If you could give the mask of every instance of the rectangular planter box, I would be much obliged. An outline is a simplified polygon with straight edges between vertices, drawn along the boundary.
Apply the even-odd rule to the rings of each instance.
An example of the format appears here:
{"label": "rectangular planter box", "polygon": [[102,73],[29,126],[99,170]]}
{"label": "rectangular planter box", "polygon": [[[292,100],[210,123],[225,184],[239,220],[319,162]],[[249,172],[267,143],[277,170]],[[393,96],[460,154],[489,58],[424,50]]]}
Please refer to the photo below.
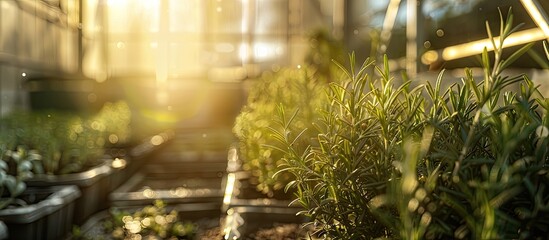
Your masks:
{"label": "rectangular planter box", "polygon": [[298,209],[295,207],[291,207],[289,206],[293,199],[293,192],[284,192],[283,189],[275,191],[272,195],[265,194],[258,191],[254,179],[249,172],[244,171],[228,172],[224,177],[224,182],[225,190],[222,210],[226,210],[234,207],[249,206],[262,206],[269,207],[292,208]]}
{"label": "rectangular planter box", "polygon": [[275,224],[300,224],[309,221],[305,216],[297,216],[297,213],[303,209],[299,206],[289,206],[293,199],[293,193],[282,190],[275,191],[270,194],[265,194],[258,191],[256,187],[257,181],[250,172],[242,170],[242,166],[238,156],[237,148],[233,147],[229,149],[227,159],[227,170],[223,180],[225,189],[222,210],[227,214],[223,225],[224,239],[247,239],[253,233],[262,228],[271,228],[276,227]]}
{"label": "rectangular planter box", "polygon": [[109,177],[112,172],[110,161],[105,161],[104,163],[84,172],[61,175],[52,175],[38,176],[28,180],[26,182],[28,186],[41,187],[45,187],[63,185],[75,185],[81,190],[81,196],[75,201],[74,224],[81,224],[89,217],[93,214],[108,207],[107,197],[109,193],[110,178]]}
{"label": "rectangular planter box", "polygon": [[50,187],[28,187],[21,197],[30,200],[34,199],[36,203],[25,206],[0,210],[0,221],[4,222],[8,229],[8,234],[10,239],[32,240],[55,240],[62,239],[69,233],[72,228],[73,224],[72,220],[75,209],[75,201],[80,195],[79,189],[75,186],[54,186]]}
{"label": "rectangular planter box", "polygon": [[257,205],[242,206],[230,208],[227,212],[227,215],[223,224],[223,230],[225,234],[224,239],[247,239],[246,237],[262,228],[271,228],[275,226],[275,224],[301,224],[307,222],[307,218],[302,216],[295,216],[299,209],[294,208],[270,206],[263,204]]}
{"label": "rectangular planter box", "polygon": [[215,175],[209,177],[201,176],[190,177],[179,174],[153,174],[151,175],[141,172],[136,174],[125,183],[109,195],[111,206],[118,207],[134,207],[147,205],[154,199],[163,199],[167,204],[192,203],[205,203],[218,202],[221,208],[221,200],[223,196],[223,192],[221,188],[221,179]]}
{"label": "rectangular planter box", "polygon": [[[137,144],[123,148],[113,148],[106,150],[106,154],[114,158],[111,165],[113,173],[110,176],[110,187],[109,192],[113,191],[130,179],[143,165],[151,159],[154,159],[170,142],[174,136],[173,131],[167,131],[148,138]],[[116,158],[122,159],[117,161]]]}
{"label": "rectangular planter box", "polygon": [[[171,135],[169,144],[160,151],[154,154],[140,170],[109,195],[110,205],[116,207],[143,206],[151,203],[151,199],[162,199],[168,204],[193,203],[207,203],[216,202],[220,204],[223,196],[222,183],[222,179],[226,164],[223,155],[224,151],[214,151],[210,149],[209,143],[217,141],[217,138],[211,139],[208,134],[181,134],[175,135]],[[208,148],[208,151],[192,151],[186,148],[181,149],[182,144],[194,141],[205,141],[206,145],[201,145],[201,148]],[[201,155],[222,157],[214,161],[202,161]],[[200,152],[195,155],[186,155],[191,152]],[[141,147],[137,149],[145,149],[147,148]],[[217,136],[215,133],[211,136]]]}
{"label": "rectangular planter box", "polygon": [[[178,212],[178,220],[183,221],[191,221],[197,224],[199,227],[212,228],[220,226],[220,213],[219,209],[220,205],[217,203],[187,203],[183,204],[178,204],[166,207],[167,212],[174,210]],[[105,210],[93,215],[80,227],[82,235],[91,239],[111,239],[106,237],[111,233],[105,233],[102,223],[110,217],[109,211]],[[143,207],[117,207],[117,209],[126,210],[131,213],[142,208]],[[152,201],[154,200],[150,200],[149,205]]]}
{"label": "rectangular planter box", "polygon": [[307,222],[307,218],[303,216],[297,216],[297,213],[303,209],[299,206],[291,205],[291,193],[277,192],[270,196],[257,191],[253,179],[248,172],[240,171],[236,172],[229,172],[225,177],[225,191],[222,209],[227,215],[223,225],[224,239],[247,239],[253,233],[263,228],[272,229],[276,227],[276,224],[301,224]]}

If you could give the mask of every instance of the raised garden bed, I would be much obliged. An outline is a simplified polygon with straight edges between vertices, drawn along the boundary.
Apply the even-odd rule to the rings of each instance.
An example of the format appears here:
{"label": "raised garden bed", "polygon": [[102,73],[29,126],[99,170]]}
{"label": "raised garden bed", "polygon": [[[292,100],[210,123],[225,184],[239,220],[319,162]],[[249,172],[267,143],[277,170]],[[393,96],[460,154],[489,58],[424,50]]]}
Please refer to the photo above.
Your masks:
{"label": "raised garden bed", "polygon": [[208,178],[201,176],[190,177],[179,174],[147,174],[139,172],[135,175],[124,184],[110,194],[109,199],[113,207],[136,207],[146,205],[153,199],[161,199],[170,205],[182,203],[216,203],[220,210],[223,193],[220,186],[220,178],[215,176]]}
{"label": "raised garden bed", "polygon": [[162,151],[150,158],[144,166],[123,184],[112,192],[109,197],[112,206],[116,207],[135,206],[142,206],[152,199],[160,199],[169,204],[190,203],[205,203],[216,202],[220,205],[223,197],[222,178],[226,168],[226,145],[222,144],[227,137],[224,131],[203,131],[199,129],[186,132],[181,132],[173,135],[173,138]]}
{"label": "raised garden bed", "polygon": [[[220,239],[216,238],[205,237],[208,230],[216,229],[220,229],[220,222],[219,205],[212,203],[187,203],[185,204],[168,205],[167,209],[168,211],[175,210],[178,214],[178,220],[182,222],[191,222],[196,227],[197,231],[194,239]],[[80,227],[81,237],[78,239],[114,239],[111,232],[105,229],[105,222],[111,218],[109,211],[102,211],[93,216],[84,224]],[[134,212],[143,208],[139,207],[123,207],[118,209],[130,212]],[[153,201],[154,200],[150,200],[149,203]]]}
{"label": "raised garden bed", "polygon": [[113,148],[106,150],[106,154],[112,157],[111,167],[113,170],[113,174],[111,174],[110,192],[113,191],[131,178],[149,159],[154,158],[159,153],[161,149],[165,148],[174,137],[173,131],[166,131],[153,136],[152,136],[133,146]]}
{"label": "raised garden bed", "polygon": [[[253,178],[248,172],[243,171],[229,172],[225,180],[225,191],[222,209],[229,216],[234,214],[243,218],[244,221],[251,221],[251,223],[259,225],[256,227],[246,227],[239,229],[243,226],[234,227],[234,226],[224,227],[232,231],[238,231],[240,235],[248,235],[258,227],[273,226],[273,224],[282,223],[303,223],[303,218],[296,218],[296,214],[302,209],[298,207],[290,205],[292,200],[290,193],[286,193],[282,191],[277,191],[272,194],[263,194],[256,189]],[[268,218],[257,219],[257,221],[248,219],[264,211],[276,213]],[[274,216],[281,217],[281,222]],[[236,223],[230,223],[231,226]]]}
{"label": "raised garden bed", "polygon": [[[178,211],[178,219],[183,222],[192,222],[197,231],[194,239],[206,240],[219,239],[235,239],[232,237],[237,237],[237,239],[260,239],[264,240],[293,239],[298,239],[307,237],[312,233],[311,228],[304,228],[300,225],[306,220],[304,218],[296,216],[293,211],[288,211],[282,208],[271,208],[237,207],[231,210],[229,215],[220,217],[218,205],[209,203],[188,203],[173,205],[168,209]],[[107,211],[102,211],[89,219],[85,224],[80,227],[82,237],[78,239],[113,239],[112,232],[106,231],[105,223],[112,215]],[[122,208],[131,212],[139,209],[134,207],[132,208]]]}
{"label": "raised garden bed", "polygon": [[297,239],[304,238],[312,234],[312,229],[302,227],[302,224],[306,222],[307,218],[300,216],[296,216],[296,209],[276,206],[270,206],[267,204],[250,205],[230,208],[227,212],[223,226],[224,239]]}
{"label": "raised garden bed", "polygon": [[54,186],[50,187],[30,187],[19,197],[29,204],[25,206],[9,207],[0,211],[0,220],[6,224],[8,231],[9,239],[34,240],[55,240],[62,239],[69,233],[72,228],[72,221],[76,206],[75,201],[80,195],[79,189],[75,186]]}
{"label": "raised garden bed", "polygon": [[82,224],[88,217],[97,212],[108,207],[107,202],[110,180],[109,176],[112,174],[110,161],[105,161],[104,163],[99,165],[84,172],[60,175],[47,175],[37,176],[26,181],[27,185],[33,187],[47,187],[58,186],[75,185],[80,189],[81,195],[75,202],[74,224]]}
{"label": "raised garden bed", "polygon": [[222,231],[225,239],[295,239],[312,234],[312,229],[306,228],[302,228],[302,224],[307,222],[307,218],[296,214],[302,209],[297,206],[290,206],[294,194],[281,190],[277,190],[267,194],[257,191],[257,179],[247,171],[242,171],[236,148],[231,148],[228,153],[227,173],[224,179],[225,189],[223,204],[222,209],[226,215]]}
{"label": "raised garden bed", "polygon": [[[294,206],[290,206],[291,201],[288,194],[276,194],[268,196],[259,192],[255,189],[255,185],[250,184],[249,174],[245,172],[237,172],[235,173],[228,173],[223,204],[222,208],[225,212],[226,216],[222,231],[225,239],[232,239],[235,237],[239,239],[294,239],[299,236],[304,237],[308,230],[302,229],[301,225],[306,222],[307,218],[297,215],[301,208]],[[257,233],[266,235],[258,236]]]}

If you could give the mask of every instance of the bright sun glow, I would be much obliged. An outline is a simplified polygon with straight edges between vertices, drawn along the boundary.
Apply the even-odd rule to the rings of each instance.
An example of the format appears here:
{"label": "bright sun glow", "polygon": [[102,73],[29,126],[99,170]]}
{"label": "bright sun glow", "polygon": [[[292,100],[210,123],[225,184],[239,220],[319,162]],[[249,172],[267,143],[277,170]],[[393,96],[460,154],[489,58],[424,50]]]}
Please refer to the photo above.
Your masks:
{"label": "bright sun glow", "polygon": [[227,178],[227,182],[226,186],[223,200],[223,204],[226,205],[230,204],[232,197],[234,186],[236,179],[235,173],[228,173]]}
{"label": "bright sun glow", "polygon": [[[471,56],[482,53],[485,46],[488,51],[493,51],[493,45],[489,39],[481,39],[483,40],[474,41],[462,44],[451,46],[443,49],[441,56],[443,61],[453,60],[457,59]],[[503,45],[504,48],[541,40],[545,39],[546,37],[542,30],[538,28],[534,28],[513,33],[506,39]],[[439,53],[435,50],[425,52],[422,57],[422,61],[426,64],[428,64],[439,60]],[[499,37],[494,37],[495,42],[499,42]]]}

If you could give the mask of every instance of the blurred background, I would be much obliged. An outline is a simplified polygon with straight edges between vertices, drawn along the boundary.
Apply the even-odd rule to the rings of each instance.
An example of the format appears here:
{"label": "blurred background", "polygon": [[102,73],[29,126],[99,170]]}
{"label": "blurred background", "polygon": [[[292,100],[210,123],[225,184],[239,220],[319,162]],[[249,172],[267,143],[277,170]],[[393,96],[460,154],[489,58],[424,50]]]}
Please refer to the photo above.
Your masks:
{"label": "blurred background", "polygon": [[[524,24],[510,41],[509,49],[517,48],[529,42],[536,43],[512,68],[529,74],[540,83],[547,85],[547,63],[541,42],[549,36],[548,17],[549,1],[541,0],[280,0],[0,0],[0,116],[6,115],[15,109],[55,108],[85,112],[97,111],[105,101],[127,100],[135,118],[147,124],[169,125],[176,123],[181,127],[229,127],[245,101],[247,85],[265,71],[276,71],[283,67],[312,63],[322,66],[331,65],[330,59],[345,61],[349,52],[355,52],[360,62],[367,57],[379,58],[387,53],[394,71],[406,71],[409,77],[420,80],[432,78],[442,69],[457,69],[480,66],[478,56],[483,47],[487,45],[486,21],[490,22],[493,32],[499,32],[499,9],[505,15],[511,6],[516,22]],[[454,71],[449,71],[449,77],[453,77]]]}

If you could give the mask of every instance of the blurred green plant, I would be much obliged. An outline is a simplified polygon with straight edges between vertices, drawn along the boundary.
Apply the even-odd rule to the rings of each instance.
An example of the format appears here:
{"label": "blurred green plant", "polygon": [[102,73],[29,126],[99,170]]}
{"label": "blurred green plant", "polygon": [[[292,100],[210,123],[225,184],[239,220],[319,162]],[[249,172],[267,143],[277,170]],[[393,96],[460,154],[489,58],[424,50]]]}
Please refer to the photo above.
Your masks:
{"label": "blurred green plant", "polygon": [[14,151],[7,147],[7,145],[0,142],[0,209],[4,209],[11,205],[26,205],[26,203],[18,198],[26,189],[25,180],[30,178],[33,176],[32,169],[33,166],[32,162],[41,160],[41,156],[36,153],[35,151],[29,150],[22,146],[18,146]]}
{"label": "blurred green plant", "polygon": [[317,70],[315,73],[318,77],[332,79],[339,77],[341,73],[339,68],[333,64],[333,61],[339,62],[343,62],[346,56],[344,44],[333,36],[325,29],[319,29],[312,32],[309,36],[309,50],[305,57],[305,64],[312,67]]}
{"label": "blurred green plant", "polygon": [[84,117],[66,112],[52,110],[48,111],[24,112],[25,111],[14,112],[0,120],[0,145],[4,145],[8,150],[14,150],[20,146],[35,151],[42,157],[40,161],[33,161],[33,172],[37,174],[64,174],[78,172],[94,166],[101,162],[104,148],[107,142],[114,143],[125,141],[129,136],[129,111],[126,103],[108,103],[97,115]]}
{"label": "blurred green plant", "polygon": [[[258,179],[257,189],[265,194],[272,195],[275,190],[280,190],[293,178],[291,174],[283,173],[274,176],[280,169],[282,153],[265,145],[276,145],[276,141],[272,136],[267,128],[273,126],[273,117],[276,113],[277,105],[284,105],[288,110],[300,109],[301,113],[295,120],[290,128],[294,130],[305,128],[312,128],[312,123],[318,119],[318,109],[324,100],[324,92],[328,82],[337,81],[342,72],[332,64],[332,60],[339,60],[343,58],[343,44],[332,37],[325,30],[316,30],[309,37],[310,48],[305,58],[305,64],[294,67],[284,67],[275,71],[264,73],[259,79],[255,79],[249,93],[247,102],[236,119],[233,130],[240,144],[240,154],[243,160],[244,170],[249,171]],[[313,131],[302,137],[303,143],[294,143],[306,145],[311,141],[307,138],[317,135]]]}
{"label": "blurred green plant", "polygon": [[91,120],[92,125],[95,121],[100,130],[106,134],[106,142],[107,146],[115,146],[128,144],[131,140],[132,136],[131,126],[131,118],[132,114],[130,109],[128,105],[125,101],[119,101],[115,102],[106,102],[103,106],[101,110],[97,114],[93,116]]}
{"label": "blurred green plant", "polygon": [[[243,170],[250,171],[258,180],[257,190],[267,194],[272,194],[273,190],[282,189],[287,183],[293,179],[291,175],[285,173],[273,176],[280,168],[282,155],[278,150],[264,146],[276,144],[276,140],[272,137],[268,128],[273,126],[273,118],[276,113],[277,104],[283,105],[290,109],[301,109],[301,116],[295,120],[290,128],[294,130],[306,128],[310,128],[312,123],[316,120],[317,110],[323,100],[323,88],[328,81],[312,77],[315,73],[313,68],[305,66],[295,68],[285,68],[273,73],[269,72],[263,75],[250,90],[248,101],[236,119],[233,131],[239,140],[240,154],[243,160]],[[309,144],[308,136],[303,137],[304,144]],[[310,137],[315,135],[311,132]]]}
{"label": "blurred green plant", "polygon": [[161,200],[155,200],[152,205],[146,206],[133,213],[116,209],[111,209],[111,218],[103,223],[104,231],[109,233],[113,239],[194,239],[198,228],[192,223],[179,221],[177,211],[173,210],[168,213],[166,209],[166,204]]}

